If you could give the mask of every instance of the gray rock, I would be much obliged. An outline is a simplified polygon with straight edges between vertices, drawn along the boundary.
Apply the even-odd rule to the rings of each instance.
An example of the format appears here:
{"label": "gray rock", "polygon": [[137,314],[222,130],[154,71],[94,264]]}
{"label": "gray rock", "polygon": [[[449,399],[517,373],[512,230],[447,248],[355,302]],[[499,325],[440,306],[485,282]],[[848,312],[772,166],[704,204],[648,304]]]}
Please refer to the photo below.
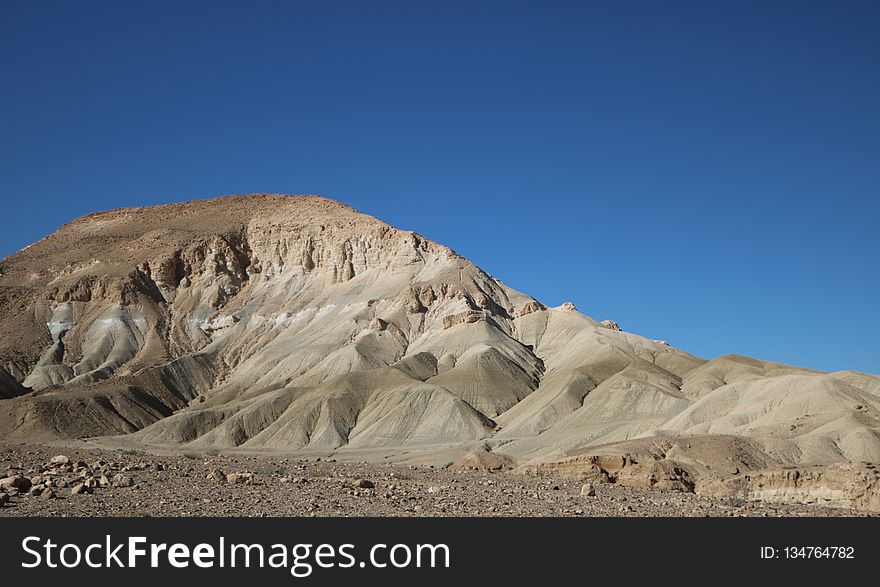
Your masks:
{"label": "gray rock", "polygon": [[114,488],[130,487],[133,485],[133,481],[130,477],[121,474],[117,474],[113,476],[111,483]]}
{"label": "gray rock", "polygon": [[212,480],[218,482],[227,482],[227,476],[222,470],[218,469],[214,469],[207,475],[207,479]]}
{"label": "gray rock", "polygon": [[231,473],[226,475],[226,480],[228,484],[249,484],[253,482],[253,473],[247,472],[242,472],[240,473]]}
{"label": "gray rock", "polygon": [[89,493],[93,493],[93,488],[89,487],[83,483],[79,483],[74,485],[70,492],[71,495],[77,495]]}
{"label": "gray rock", "polygon": [[0,489],[15,490],[20,493],[26,493],[31,488],[32,484],[31,479],[19,474],[12,477],[7,477],[3,479],[0,479]]}
{"label": "gray rock", "polygon": [[586,483],[581,486],[580,495],[588,497],[596,497],[595,486],[591,483]]}

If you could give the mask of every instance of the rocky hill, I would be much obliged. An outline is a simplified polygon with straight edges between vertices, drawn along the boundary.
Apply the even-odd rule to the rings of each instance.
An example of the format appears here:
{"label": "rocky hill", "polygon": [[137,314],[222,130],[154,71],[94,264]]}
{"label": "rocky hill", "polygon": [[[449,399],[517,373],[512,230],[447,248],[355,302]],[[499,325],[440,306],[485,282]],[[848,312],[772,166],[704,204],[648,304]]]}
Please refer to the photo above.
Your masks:
{"label": "rocky hill", "polygon": [[611,321],[597,322],[568,304],[553,308],[512,289],[452,251],[413,232],[399,230],[337,202],[315,196],[245,195],[153,207],[112,210],[83,217],[0,263],[0,440],[37,441],[128,435],[102,441],[148,446],[249,450],[262,452],[362,454],[379,458],[400,454],[478,455],[490,451],[515,463],[570,462],[601,450],[645,450],[646,443],[669,448],[669,439],[699,438],[705,452],[679,450],[680,462],[695,467],[729,464],[730,473],[779,467],[880,460],[880,377],[853,372],[826,373],[730,355],[707,361],[657,341],[626,332]]}

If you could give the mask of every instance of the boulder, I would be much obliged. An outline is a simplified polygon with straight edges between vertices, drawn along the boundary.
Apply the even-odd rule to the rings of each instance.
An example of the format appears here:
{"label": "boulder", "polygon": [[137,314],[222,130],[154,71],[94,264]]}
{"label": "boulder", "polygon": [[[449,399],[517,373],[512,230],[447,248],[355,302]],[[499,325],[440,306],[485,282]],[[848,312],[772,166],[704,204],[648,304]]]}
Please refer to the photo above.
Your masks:
{"label": "boulder", "polygon": [[23,475],[17,474],[17,475],[0,479],[0,489],[4,489],[8,491],[14,490],[20,493],[26,493],[31,488],[32,484],[31,480]]}
{"label": "boulder", "polygon": [[129,487],[133,485],[133,480],[129,477],[121,474],[117,474],[112,477],[111,483],[114,488]]}
{"label": "boulder", "polygon": [[251,484],[253,481],[253,473],[247,472],[241,472],[237,473],[231,473],[226,475],[226,482],[231,485],[238,484]]}
{"label": "boulder", "polygon": [[218,482],[227,482],[227,476],[222,470],[218,469],[213,469],[207,476],[207,480],[212,480]]}
{"label": "boulder", "polygon": [[94,490],[83,483],[78,483],[71,488],[70,495],[79,495],[83,494],[92,493]]}

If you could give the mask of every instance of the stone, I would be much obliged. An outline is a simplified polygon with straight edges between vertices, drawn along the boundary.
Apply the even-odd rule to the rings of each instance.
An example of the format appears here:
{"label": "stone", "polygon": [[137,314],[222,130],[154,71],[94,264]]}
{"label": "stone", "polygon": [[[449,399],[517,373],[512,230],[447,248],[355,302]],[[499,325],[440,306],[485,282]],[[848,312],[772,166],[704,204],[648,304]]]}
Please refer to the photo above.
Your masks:
{"label": "stone", "polygon": [[366,489],[371,489],[375,487],[375,485],[372,481],[365,479],[361,479],[356,482],[356,486],[359,488]]}
{"label": "stone", "polygon": [[582,485],[580,492],[581,496],[590,497],[596,497],[596,492],[593,483],[586,483]]}
{"label": "stone", "polygon": [[91,493],[93,492],[93,488],[89,487],[83,483],[78,483],[71,488],[70,495],[77,495]]}
{"label": "stone", "polygon": [[207,475],[207,479],[212,480],[218,482],[227,482],[227,476],[222,470],[218,469],[214,469]]}
{"label": "stone", "polygon": [[226,482],[231,485],[236,484],[249,484],[253,482],[253,473],[247,472],[243,472],[239,473],[231,473],[226,475]]}
{"label": "stone", "polygon": [[51,499],[56,497],[56,495],[54,491],[51,487],[46,487],[40,492],[39,496],[42,498],[47,499]]}
{"label": "stone", "polygon": [[114,488],[129,487],[133,485],[133,480],[129,477],[121,474],[117,474],[112,477],[111,483]]}
{"label": "stone", "polygon": [[369,324],[368,329],[374,331],[382,331],[386,330],[387,326],[387,322],[381,318],[375,317]]}
{"label": "stone", "polygon": [[50,459],[49,463],[52,465],[66,465],[71,462],[69,457],[60,453],[59,455],[54,456]]}
{"label": "stone", "polygon": [[0,479],[0,489],[5,489],[8,491],[15,490],[19,493],[26,493],[31,488],[32,484],[31,480],[23,475],[17,474],[17,475]]}

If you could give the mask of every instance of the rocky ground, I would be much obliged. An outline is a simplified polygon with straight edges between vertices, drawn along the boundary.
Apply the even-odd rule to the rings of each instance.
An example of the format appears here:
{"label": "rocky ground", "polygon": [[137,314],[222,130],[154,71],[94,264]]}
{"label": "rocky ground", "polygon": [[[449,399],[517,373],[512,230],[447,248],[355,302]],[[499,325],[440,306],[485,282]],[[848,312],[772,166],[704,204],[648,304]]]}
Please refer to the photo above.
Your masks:
{"label": "rocky ground", "polygon": [[33,445],[0,445],[0,516],[723,516],[861,516],[864,512],[799,505],[785,505],[706,497],[675,491],[650,490],[606,484],[589,485],[560,478],[536,477],[500,471],[446,469],[405,465],[336,462],[332,460],[299,460],[262,456],[227,456],[190,453],[178,456],[159,456],[129,451],[97,451],[49,448]]}

